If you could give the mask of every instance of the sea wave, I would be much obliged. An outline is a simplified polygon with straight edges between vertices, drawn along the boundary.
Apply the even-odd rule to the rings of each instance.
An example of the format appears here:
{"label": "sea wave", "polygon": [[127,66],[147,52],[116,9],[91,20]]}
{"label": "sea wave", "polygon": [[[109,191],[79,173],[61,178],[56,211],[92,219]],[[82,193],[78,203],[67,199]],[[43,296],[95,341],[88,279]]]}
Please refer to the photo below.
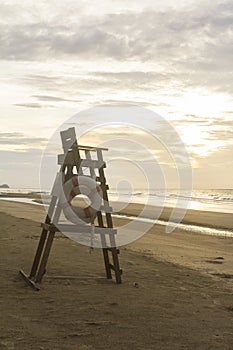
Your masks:
{"label": "sea wave", "polygon": [[[112,190],[109,191],[109,198],[114,201],[118,200],[122,202],[131,203],[138,203],[171,207],[178,206],[191,209],[218,211],[222,212],[233,213],[233,189],[210,189],[194,190],[190,193],[186,190],[164,189],[156,189],[148,191],[147,189],[135,189],[133,192],[123,189],[117,192]],[[0,189],[0,193],[1,195],[13,193],[24,194],[49,194],[49,190],[42,191],[37,188],[12,188],[8,189]]]}

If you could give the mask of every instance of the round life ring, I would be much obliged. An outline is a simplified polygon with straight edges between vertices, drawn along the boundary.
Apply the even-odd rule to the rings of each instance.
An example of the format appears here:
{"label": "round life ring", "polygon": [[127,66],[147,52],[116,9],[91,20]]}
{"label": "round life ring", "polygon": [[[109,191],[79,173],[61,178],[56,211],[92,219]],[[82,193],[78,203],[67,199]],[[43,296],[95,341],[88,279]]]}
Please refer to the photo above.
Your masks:
{"label": "round life ring", "polygon": [[[94,179],[86,176],[79,175],[74,176],[63,184],[63,192],[60,199],[60,205],[67,220],[75,224],[81,224],[83,221],[87,223],[93,223],[94,220],[101,205],[102,201],[101,189]],[[73,207],[71,203],[72,199],[78,194],[82,194],[87,196],[90,199],[91,203],[88,207],[82,208]]]}

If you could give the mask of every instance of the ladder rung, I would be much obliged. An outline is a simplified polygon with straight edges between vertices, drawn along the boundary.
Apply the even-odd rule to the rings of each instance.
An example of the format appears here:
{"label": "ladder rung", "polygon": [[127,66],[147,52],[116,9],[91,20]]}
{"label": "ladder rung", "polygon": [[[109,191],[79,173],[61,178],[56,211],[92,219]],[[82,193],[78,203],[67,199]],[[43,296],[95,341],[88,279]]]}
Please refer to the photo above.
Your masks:
{"label": "ladder rung", "polygon": [[102,176],[97,176],[96,179],[96,181],[103,183],[106,183],[106,178]]}
{"label": "ladder rung", "polygon": [[119,254],[120,254],[120,250],[116,248],[106,248],[107,250],[113,252],[113,249],[116,249],[116,253]]}
{"label": "ladder rung", "polygon": [[[115,267],[115,266],[110,263],[109,262],[109,267],[114,271],[116,272]],[[119,269],[120,274],[124,273],[123,272],[123,270],[121,269]]]}
{"label": "ladder rung", "polygon": [[91,169],[98,168],[106,168],[106,164],[105,162],[101,160],[87,159],[81,159],[81,158],[76,161],[74,158],[74,155],[70,151],[66,154],[59,154],[58,157],[58,164],[65,166],[72,165],[70,166],[86,167],[93,168]]}
{"label": "ladder rung", "polygon": [[112,213],[113,212],[113,208],[110,206],[105,204],[105,205],[100,206],[100,211],[104,211],[108,213]]}
{"label": "ladder rung", "polygon": [[94,151],[99,150],[108,151],[108,148],[96,147],[92,146],[94,147],[90,146],[78,145],[78,149],[83,150],[87,150]]}
{"label": "ladder rung", "polygon": [[[105,190],[109,190],[109,186],[106,184],[101,183],[101,185],[100,186],[103,191]],[[97,177],[96,176],[96,181],[99,182],[101,181],[98,181]]]}
{"label": "ladder rung", "polygon": [[56,232],[60,230],[54,225],[53,224],[41,223],[41,227],[46,230],[52,232]]}

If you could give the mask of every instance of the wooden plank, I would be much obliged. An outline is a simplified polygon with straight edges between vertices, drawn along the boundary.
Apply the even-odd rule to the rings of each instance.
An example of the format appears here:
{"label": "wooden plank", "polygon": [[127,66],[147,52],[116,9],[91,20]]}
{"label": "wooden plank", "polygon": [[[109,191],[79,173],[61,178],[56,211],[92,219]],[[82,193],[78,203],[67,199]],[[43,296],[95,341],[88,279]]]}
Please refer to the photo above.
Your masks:
{"label": "wooden plank", "polygon": [[[79,151],[76,137],[75,128],[73,127],[68,129],[61,132],[60,133],[61,136],[64,153],[64,161],[61,163],[58,162],[58,164],[62,164],[63,166],[63,170],[65,173],[65,167],[67,167],[66,175],[65,176],[65,180],[68,180],[73,174],[73,167],[76,166],[77,172],[79,175],[83,175],[82,169],[80,166],[80,160],[81,160]],[[73,159],[73,163],[66,163],[66,161],[67,157],[71,157],[68,155],[71,154]]]}
{"label": "wooden plank", "polygon": [[[103,253],[105,269],[107,279],[112,279],[111,268],[110,270],[109,263],[109,258],[108,249],[106,247],[106,239],[105,235],[101,235],[102,253]],[[100,211],[97,212],[98,223],[100,227],[102,227],[104,226],[103,221],[102,212]]]}
{"label": "wooden plank", "polygon": [[93,146],[94,147],[90,146],[78,145],[79,149],[82,150],[97,151],[97,150],[108,151],[108,148],[97,147]]}
{"label": "wooden plank", "polygon": [[25,274],[23,270],[20,270],[19,273],[22,278],[26,283],[28,285],[34,290],[37,291],[41,290],[40,289],[29,277]]}
{"label": "wooden plank", "polygon": [[[30,275],[30,278],[34,278],[36,274],[44,247],[47,236],[48,229],[47,228],[43,228],[38,245],[36,253],[34,259],[31,269]],[[53,196],[51,200],[47,215],[45,221],[45,225],[46,225],[50,224],[54,211],[57,199],[57,197]]]}
{"label": "wooden plank", "polygon": [[109,264],[109,266],[114,272],[115,270],[114,264],[113,266],[110,262]]}
{"label": "wooden plank", "polygon": [[109,188],[109,187],[106,183],[106,178],[103,176],[97,176],[96,179],[97,182],[101,182],[102,185],[106,186],[106,190],[110,189]]}
{"label": "wooden plank", "polygon": [[107,212],[112,213],[113,209],[111,206],[109,206],[105,201],[105,204],[100,206],[100,211],[104,211]]}
{"label": "wooden plank", "polygon": [[[81,167],[80,165],[81,159],[79,150],[78,146],[77,141],[73,144],[72,149],[72,150],[71,154],[73,158],[74,161],[72,165],[71,164],[72,170],[75,165],[77,173],[79,175],[83,175],[82,165]],[[73,170],[72,171],[73,173]]]}
{"label": "wooden plank", "polygon": [[[101,189],[104,190],[102,189],[107,190],[109,189],[109,186],[106,184],[101,183]],[[102,182],[100,181],[98,181],[96,177],[96,181],[98,182]]]}
{"label": "wooden plank", "polygon": [[121,278],[122,270],[120,269],[118,256],[116,250],[116,248],[112,250],[113,266],[114,264],[115,270],[114,268],[116,281],[117,284],[121,284],[122,282]]}
{"label": "wooden plank", "polygon": [[41,223],[41,227],[47,231],[54,232],[58,232],[59,230],[55,225],[51,224]]}
{"label": "wooden plank", "polygon": [[61,171],[57,173],[53,186],[51,192],[51,196],[53,197],[57,197],[55,198],[59,197],[62,189],[62,185],[64,181],[63,182],[64,178],[64,175],[62,171]]}
{"label": "wooden plank", "polygon": [[73,127],[66,130],[60,132],[63,148],[65,153],[70,149],[76,140],[75,128]]}
{"label": "wooden plank", "polygon": [[[90,233],[91,231],[91,226],[87,225],[81,225],[63,224],[58,224],[59,231],[62,232],[82,233]],[[106,235],[106,234],[111,235],[116,235],[117,233],[117,229],[105,227],[94,226],[95,230],[95,234]]]}
{"label": "wooden plank", "polygon": [[[91,167],[90,169],[89,167],[91,177],[94,179],[96,178],[96,176],[95,171],[93,167]],[[85,150],[85,155],[87,160],[92,160],[90,152],[91,151]]]}
{"label": "wooden plank", "polygon": [[34,278],[36,275],[39,264],[44,247],[47,237],[47,232],[49,232],[45,229],[43,229],[41,234],[37,249],[34,259],[31,269],[30,275],[29,276],[30,278]]}
{"label": "wooden plank", "polygon": [[[110,241],[111,249],[113,264],[110,264],[108,255],[108,262],[106,260],[105,265],[106,269],[112,269],[112,266],[115,273],[116,283],[118,284],[122,283],[121,277],[122,271],[119,266],[118,252],[117,252],[115,239],[116,238],[112,235],[109,236]],[[107,212],[105,212],[106,222],[107,220],[107,226],[112,229],[113,225],[112,220],[111,213]],[[109,202],[107,190],[103,187],[102,191],[103,195],[103,199],[105,203]],[[104,172],[104,168],[100,166],[99,171],[99,176],[101,179],[105,179]],[[101,151],[97,150],[97,156],[99,161],[103,161],[103,156]],[[101,182],[102,187],[105,183]],[[107,251],[106,249],[107,253],[108,254],[108,249]]]}
{"label": "wooden plank", "polygon": [[[104,259],[105,267],[106,275],[107,279],[112,279],[112,275],[110,265],[109,257],[108,253],[107,248],[103,248],[102,250]],[[103,237],[102,239],[102,246],[103,244]]]}
{"label": "wooden plank", "polygon": [[[89,225],[84,225],[64,224],[57,224],[57,226],[50,224],[41,223],[41,226],[48,231],[53,232],[63,232],[82,233],[90,233],[91,231],[91,226]],[[108,234],[113,235],[117,234],[117,229],[105,227],[94,226],[95,228],[95,234],[104,234],[104,235]]]}
{"label": "wooden plank", "polygon": [[62,154],[59,154],[58,157],[58,164],[65,166],[69,166],[67,165],[73,166],[95,168],[101,168],[101,167],[105,168],[106,166],[105,162],[103,161],[96,160],[92,159],[90,160],[81,158],[77,160],[74,159],[74,155],[69,151],[66,155]]}
{"label": "wooden plank", "polygon": [[109,251],[112,252],[112,249],[116,249],[117,254],[120,254],[120,250],[116,248],[112,248],[108,247],[110,248],[105,248]]}
{"label": "wooden plank", "polygon": [[[116,268],[113,264],[109,264],[109,266],[112,270],[116,272]],[[122,269],[119,269],[119,272],[122,276],[123,272]],[[120,281],[120,283],[121,283],[121,282]]]}
{"label": "wooden plank", "polygon": [[45,272],[46,267],[48,259],[52,245],[55,233],[53,232],[49,232],[49,233],[46,244],[41,260],[38,272],[36,277],[36,281],[34,282],[38,282],[40,283],[42,279]]}

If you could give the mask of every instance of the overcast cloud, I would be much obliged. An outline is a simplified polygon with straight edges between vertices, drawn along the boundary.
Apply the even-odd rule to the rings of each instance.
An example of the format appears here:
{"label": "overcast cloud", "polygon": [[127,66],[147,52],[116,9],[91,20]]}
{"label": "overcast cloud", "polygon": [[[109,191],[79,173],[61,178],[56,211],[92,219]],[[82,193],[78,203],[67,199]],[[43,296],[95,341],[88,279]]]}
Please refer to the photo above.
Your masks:
{"label": "overcast cloud", "polygon": [[[35,2],[31,0],[13,0],[0,2],[0,38],[1,82],[2,100],[0,105],[3,128],[0,143],[4,150],[18,151],[23,146],[31,144],[32,148],[40,150],[49,136],[65,119],[83,108],[104,103],[131,103],[152,108],[170,121],[187,144],[194,166],[200,170],[197,177],[199,186],[201,177],[209,178],[208,163],[218,167],[220,173],[223,158],[233,178],[232,156],[229,150],[232,146],[233,66],[233,3],[229,0],[189,0],[176,2],[169,0],[163,2],[151,0],[139,1],[105,1],[98,2],[69,0],[63,3],[53,0]],[[227,186],[232,187],[228,178]]]}
{"label": "overcast cloud", "polygon": [[[28,21],[21,16],[15,21],[6,22],[3,16],[0,27],[1,59],[24,60],[36,60],[54,58],[69,58],[73,56],[77,59],[84,57],[92,60],[108,58],[116,60],[124,60],[155,61],[161,63],[166,67],[189,69],[200,71],[220,70],[225,72],[232,66],[233,42],[233,2],[216,2],[206,12],[206,7],[196,3],[196,7],[185,8],[168,8],[166,12],[156,10],[156,6],[151,5],[151,9],[140,13],[127,10],[116,14],[110,13],[101,16],[85,15],[80,17],[78,5],[76,9],[76,17],[73,12],[70,20],[65,21],[61,11],[58,21],[59,12],[56,18],[43,18],[43,22],[39,17],[30,17],[30,6],[28,14]],[[10,5],[8,16],[13,9]],[[2,4],[7,12],[7,5]]]}

